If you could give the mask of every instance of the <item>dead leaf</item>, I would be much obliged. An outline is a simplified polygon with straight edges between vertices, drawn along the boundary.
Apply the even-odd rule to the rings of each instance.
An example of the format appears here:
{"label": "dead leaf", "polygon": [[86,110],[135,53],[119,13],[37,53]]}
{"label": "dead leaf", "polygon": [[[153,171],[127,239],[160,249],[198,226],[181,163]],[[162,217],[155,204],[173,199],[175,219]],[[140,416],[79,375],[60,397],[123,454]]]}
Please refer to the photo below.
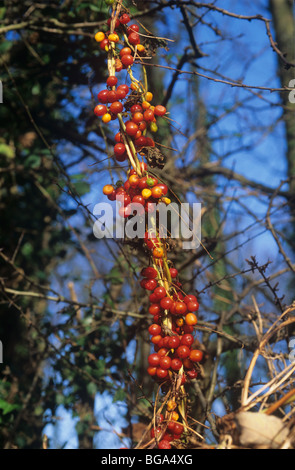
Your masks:
{"label": "dead leaf", "polygon": [[289,432],[288,428],[280,418],[262,413],[254,412],[240,412],[235,415],[235,420],[238,426],[240,446],[241,445],[245,447],[266,448],[270,448],[274,449],[280,447],[288,437]]}

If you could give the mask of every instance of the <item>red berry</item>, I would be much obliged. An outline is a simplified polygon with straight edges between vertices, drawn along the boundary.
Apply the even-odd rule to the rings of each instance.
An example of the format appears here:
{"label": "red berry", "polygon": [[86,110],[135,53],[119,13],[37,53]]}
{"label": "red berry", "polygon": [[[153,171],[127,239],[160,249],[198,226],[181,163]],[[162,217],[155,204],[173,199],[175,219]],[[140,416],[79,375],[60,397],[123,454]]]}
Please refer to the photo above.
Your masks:
{"label": "red berry", "polygon": [[120,156],[124,154],[126,150],[126,148],[124,144],[122,143],[119,143],[115,144],[114,148],[114,152],[116,156],[118,155]]}
{"label": "red berry", "polygon": [[164,356],[160,358],[159,366],[163,369],[169,369],[171,365],[171,361],[172,362],[170,357],[168,356]]}
{"label": "red berry", "polygon": [[120,52],[120,56],[122,59],[122,56],[127,54],[130,55],[132,54],[132,52],[131,48],[127,47],[125,47],[121,49]]}
{"label": "red berry", "polygon": [[114,103],[118,99],[116,91],[112,90],[109,90],[108,93],[107,98],[109,103]]}
{"label": "red berry", "polygon": [[203,356],[203,352],[201,350],[197,350],[191,350],[190,353],[189,357],[191,361],[196,362],[200,362],[202,360]]}
{"label": "red berry", "polygon": [[180,338],[178,336],[174,335],[169,337],[168,346],[171,349],[176,349],[180,346],[181,342]]}
{"label": "red berry", "polygon": [[164,369],[160,367],[158,367],[157,370],[156,374],[158,378],[162,379],[166,378],[168,374],[168,370],[166,369]]}
{"label": "red berry", "polygon": [[[142,135],[140,137],[135,140],[134,141],[134,145],[138,148],[140,148],[146,146],[146,137]],[[147,187],[147,186],[148,185],[144,186]],[[144,189],[143,187],[142,189]]]}
{"label": "red berry", "polygon": [[184,302],[187,304],[191,301],[197,301],[196,297],[193,295],[186,295],[184,298]]}
{"label": "red berry", "polygon": [[123,104],[121,102],[117,101],[113,102],[110,106],[109,109],[113,114],[117,115],[117,114],[122,112],[123,110]]}
{"label": "red berry", "polygon": [[198,301],[191,301],[187,303],[187,307],[190,312],[194,312],[198,310],[199,309],[199,305]]}
{"label": "red berry", "polygon": [[[139,189],[146,189],[147,187],[147,182],[146,184],[147,178],[145,175],[144,177],[140,178],[139,183],[138,181],[138,185]],[[136,145],[136,142],[135,143]]]}
{"label": "red berry", "polygon": [[157,281],[154,279],[149,279],[145,278],[140,281],[141,288],[142,287],[147,290],[153,291],[155,288],[157,284]]}
{"label": "red berry", "polygon": [[153,353],[148,356],[148,362],[150,366],[158,366],[160,361],[160,357],[158,353]]}
{"label": "red berry", "polygon": [[159,437],[162,433],[162,428],[159,426],[155,428],[153,427],[151,430],[151,434],[150,432],[151,438],[153,438],[155,437],[155,435]]}
{"label": "red berry", "polygon": [[189,357],[190,353],[190,349],[186,346],[184,345],[180,345],[176,350],[176,354],[177,354],[179,358],[183,359],[184,358]]}
{"label": "red berry", "polygon": [[[117,18],[115,22],[115,29],[119,27],[120,26],[120,22],[118,18]],[[109,18],[107,22],[108,26],[112,25],[111,24],[111,20],[113,19]]]}
{"label": "red berry", "polygon": [[99,45],[101,49],[101,50],[105,51],[105,47],[109,45],[109,40],[106,38],[102,40]]}
{"label": "red berry", "polygon": [[175,422],[174,430],[174,434],[179,435],[181,435],[183,432],[184,428],[182,424],[178,422]]}
{"label": "red berry", "polygon": [[156,105],[158,106],[155,106],[154,110],[154,114],[157,116],[162,116],[166,113],[166,109],[165,107],[161,105]]}
{"label": "red berry", "polygon": [[127,96],[128,92],[129,94],[129,89],[128,85],[124,84],[122,84],[118,86],[116,91],[118,92],[119,90],[123,90]]}
{"label": "red berry", "polygon": [[155,288],[154,293],[157,299],[160,300],[166,296],[166,290],[163,286],[159,286]]}
{"label": "red berry", "polygon": [[141,275],[147,278],[151,279],[155,279],[157,276],[157,270],[155,268],[151,267],[146,267],[141,270]]}
{"label": "red berry", "polygon": [[152,109],[148,109],[144,111],[143,116],[145,121],[149,122],[153,121],[154,117],[154,113]]}
{"label": "red berry", "polygon": [[121,59],[122,64],[126,67],[131,66],[133,64],[134,60],[133,56],[128,54],[124,54]]}
{"label": "red berry", "polygon": [[140,42],[140,37],[138,33],[133,31],[128,35],[128,40],[130,44],[135,45],[139,44]]}
{"label": "red berry", "polygon": [[174,431],[174,430],[176,422],[174,421],[169,421],[167,424],[167,428],[172,434]]}
{"label": "red berry", "polygon": [[168,351],[168,349],[164,347],[163,347],[159,349],[157,353],[160,356],[158,357],[163,357],[167,355]]}
{"label": "red berry", "polygon": [[187,374],[188,378],[192,380],[193,379],[195,379],[198,375],[198,371],[194,369],[190,369],[192,370],[188,370],[186,374]]}
{"label": "red berry", "polygon": [[166,440],[165,441],[164,439],[160,441],[158,445],[158,448],[161,449],[171,449],[171,447],[170,443]]}
{"label": "red berry", "polygon": [[132,32],[136,32],[136,34],[139,30],[139,26],[136,24],[132,24],[128,27],[127,32],[128,35],[132,33]]}
{"label": "red berry", "polygon": [[138,130],[138,126],[135,122],[131,121],[127,121],[125,124],[126,129],[126,133],[131,136],[135,136]]}
{"label": "red berry", "polygon": [[155,304],[150,305],[149,309],[149,313],[152,315],[157,315],[161,312],[161,308],[159,304],[157,303],[153,303]]}
{"label": "red berry", "polygon": [[161,299],[160,304],[163,309],[169,310],[172,306],[174,302],[173,301],[170,297],[165,297]]}
{"label": "red berry", "polygon": [[174,358],[173,360],[172,358],[171,365],[171,369],[175,370],[176,371],[180,370],[180,369],[182,366],[182,361],[180,359],[176,358]]}
{"label": "red berry", "polygon": [[153,336],[155,335],[159,335],[161,332],[162,331],[161,326],[156,324],[151,324],[153,325],[150,325],[148,329],[149,333]]}
{"label": "red berry", "polygon": [[184,334],[181,339],[180,343],[183,345],[190,347],[193,343],[194,342],[194,338],[193,335],[189,334]]}
{"label": "red berry", "polygon": [[[178,275],[178,270],[175,268],[170,268],[170,274],[172,279],[176,278]],[[165,195],[168,193],[166,192],[167,193],[162,193]],[[168,192],[168,187],[167,190]]]}
{"label": "red berry", "polygon": [[120,23],[123,24],[127,24],[131,20],[129,15],[125,13],[124,14],[123,13],[119,19]]}
{"label": "red berry", "polygon": [[107,108],[106,106],[101,104],[102,105],[97,105],[94,109],[94,114],[97,116],[102,116],[107,112]]}
{"label": "red berry", "polygon": [[149,366],[147,369],[147,371],[150,376],[154,376],[156,375],[157,367],[155,366]]}
{"label": "red berry", "polygon": [[105,89],[103,90],[102,90],[98,93],[97,97],[100,103],[106,104],[108,101],[108,96],[109,90]]}
{"label": "red berry", "polygon": [[139,103],[135,103],[137,104],[132,105],[130,109],[131,113],[133,114],[137,112],[142,112],[142,107]]}
{"label": "red berry", "polygon": [[132,199],[132,203],[135,203],[143,205],[145,204],[145,199],[140,195],[135,195]]}
{"label": "red berry", "polygon": [[118,143],[123,143],[123,140],[122,135],[119,131],[115,136],[115,141]]}
{"label": "red berry", "polygon": [[174,305],[174,313],[177,315],[182,315],[186,313],[187,311],[187,307],[185,303],[180,301],[176,301]]}
{"label": "red berry", "polygon": [[109,76],[107,79],[106,84],[111,87],[116,85],[118,81],[118,78],[115,76]]}

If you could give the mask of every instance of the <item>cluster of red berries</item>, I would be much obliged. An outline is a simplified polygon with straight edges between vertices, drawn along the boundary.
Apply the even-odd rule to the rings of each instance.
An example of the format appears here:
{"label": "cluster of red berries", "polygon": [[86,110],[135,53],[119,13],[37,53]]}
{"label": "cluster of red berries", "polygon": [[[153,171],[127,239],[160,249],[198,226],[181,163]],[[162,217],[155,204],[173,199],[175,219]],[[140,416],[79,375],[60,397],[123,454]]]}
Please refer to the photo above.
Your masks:
{"label": "cluster of red berries", "polygon": [[143,176],[139,177],[134,169],[130,170],[128,178],[124,183],[118,182],[117,187],[110,184],[105,185],[103,188],[103,193],[107,196],[110,201],[116,200],[122,204],[119,210],[119,216],[126,218],[132,215],[132,208],[131,204],[139,204],[139,215],[143,215],[146,211],[152,213],[156,208],[156,203],[162,202],[168,204],[172,201],[167,197],[168,189],[166,184],[159,182],[157,178],[148,174],[147,169],[147,164],[144,162],[140,162],[140,168]]}
{"label": "cluster of red berries", "polygon": [[[176,280],[178,273],[177,268],[170,268],[169,273],[173,281],[173,293],[167,291],[165,287],[159,283],[159,275],[157,269],[151,266],[145,268],[140,272],[143,277],[140,283],[141,287],[151,292],[149,298],[150,303],[148,311],[153,317],[153,321],[148,330],[151,336],[151,342],[154,346],[155,352],[150,354],[148,358],[149,367],[147,371],[150,375],[162,380],[169,379],[169,372],[171,377],[173,373],[183,369],[183,373],[182,384],[188,379],[197,378],[198,372],[194,365],[201,361],[203,357],[202,351],[192,348],[194,341],[194,337],[192,334],[197,323],[197,317],[195,313],[199,307],[199,303],[194,295],[184,295],[181,291],[181,286],[180,282]],[[172,319],[171,327],[168,332],[163,321],[169,313]],[[146,243],[150,246],[156,247],[160,240],[151,238],[146,238]]]}
{"label": "cluster of red berries", "polygon": [[[176,440],[180,439],[184,431],[184,427],[178,420],[180,415],[175,411],[171,411],[173,412],[169,413],[170,417],[167,421],[162,414],[158,414],[156,418],[157,424],[155,427],[153,427],[150,434],[151,438],[156,438],[158,441],[158,449],[170,449],[171,447],[170,442]],[[168,401],[168,407],[173,408],[177,406],[173,400]]]}
{"label": "cluster of red berries", "polygon": [[[126,138],[133,141],[136,151],[143,147],[155,146],[154,140],[150,137],[146,135],[147,131],[157,132],[158,128],[157,122],[157,118],[166,115],[166,108],[161,105],[152,106],[151,102],[154,96],[151,92],[144,90],[141,84],[132,77],[130,87],[126,84],[118,84],[118,78],[114,75],[109,75],[106,81],[106,88],[100,91],[97,96],[99,103],[94,110],[95,115],[102,117],[102,122],[107,123],[120,117],[124,117],[126,122],[120,121],[121,132],[118,132],[115,137],[114,155],[117,161],[122,162],[128,158],[126,148]],[[111,33],[97,32],[94,39],[99,42],[102,49],[108,49],[113,43],[112,53],[115,58],[115,72],[118,72],[124,68],[129,70],[134,61],[134,54],[144,50],[144,46],[140,44],[139,26],[135,24],[127,25],[130,21],[129,15],[124,13],[116,21],[115,27],[120,28],[124,38],[122,42],[122,47],[119,51],[116,47],[120,40],[119,35],[115,32]],[[108,21],[110,25],[110,18]]]}

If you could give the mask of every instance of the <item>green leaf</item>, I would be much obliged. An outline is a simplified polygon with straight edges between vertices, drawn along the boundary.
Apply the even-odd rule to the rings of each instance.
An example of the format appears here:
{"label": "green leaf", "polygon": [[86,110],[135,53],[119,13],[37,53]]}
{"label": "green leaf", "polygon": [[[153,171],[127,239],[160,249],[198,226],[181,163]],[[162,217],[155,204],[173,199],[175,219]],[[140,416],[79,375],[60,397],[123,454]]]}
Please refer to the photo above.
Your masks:
{"label": "green leaf", "polygon": [[29,256],[33,253],[34,249],[31,243],[28,242],[24,244],[21,250],[22,254],[27,257],[28,256]]}
{"label": "green leaf", "polygon": [[15,153],[13,148],[10,146],[4,143],[0,143],[0,154],[2,154],[6,156],[8,158],[13,158],[15,157]]}
{"label": "green leaf", "polygon": [[36,168],[40,167],[41,159],[42,158],[38,155],[36,155],[32,154],[25,159],[25,163],[24,164],[25,168]]}
{"label": "green leaf", "polygon": [[120,401],[125,401],[126,399],[126,392],[122,389],[118,389],[114,395],[113,400],[114,403]]}
{"label": "green leaf", "polygon": [[97,391],[97,387],[93,382],[89,382],[87,385],[87,391],[89,394],[90,395],[95,395]]}
{"label": "green leaf", "polygon": [[20,408],[20,405],[14,404],[9,403],[4,400],[0,399],[0,409],[4,410],[3,411],[3,415],[5,415],[12,412],[13,411]]}

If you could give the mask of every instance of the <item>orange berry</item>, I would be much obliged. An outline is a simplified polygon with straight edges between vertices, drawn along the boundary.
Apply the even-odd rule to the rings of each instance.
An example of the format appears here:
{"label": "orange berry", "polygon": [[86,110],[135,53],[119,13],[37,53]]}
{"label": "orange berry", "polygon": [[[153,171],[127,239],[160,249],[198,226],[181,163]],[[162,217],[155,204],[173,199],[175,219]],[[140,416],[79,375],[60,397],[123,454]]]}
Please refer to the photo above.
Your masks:
{"label": "orange berry", "polygon": [[145,100],[148,102],[152,101],[153,97],[153,94],[150,92],[146,92],[145,96]]}
{"label": "orange berry", "polygon": [[177,318],[175,322],[177,326],[181,327],[182,325],[183,327],[184,321],[182,317],[178,318]]}
{"label": "orange berry", "polygon": [[103,189],[103,194],[105,195],[109,195],[113,193],[114,189],[114,187],[112,185],[108,184],[104,186]]}
{"label": "orange berry", "polygon": [[102,32],[100,31],[96,33],[94,37],[97,42],[100,42],[104,40],[105,38],[105,34]]}
{"label": "orange berry", "polygon": [[111,33],[110,35],[109,33],[108,40],[111,42],[118,43],[119,41],[119,36],[115,33]]}
{"label": "orange berry", "polygon": [[193,313],[187,313],[185,317],[185,323],[188,325],[192,326],[197,324],[197,318],[195,314]]}
{"label": "orange berry", "polygon": [[137,84],[133,83],[131,83],[130,88],[134,91],[138,91],[139,90],[139,86]]}
{"label": "orange berry", "polygon": [[147,109],[151,106],[149,102],[145,100],[142,102],[142,108],[146,110]]}
{"label": "orange berry", "polygon": [[196,362],[200,362],[202,360],[203,356],[203,352],[200,350],[194,349],[196,350],[191,350],[190,355],[189,357],[191,361]]}
{"label": "orange berry", "polygon": [[139,176],[137,174],[133,174],[129,176],[128,180],[130,184],[132,187],[136,187],[138,184],[139,180]]}
{"label": "orange berry", "polygon": [[110,122],[112,118],[110,114],[108,113],[107,113],[102,116],[102,120],[105,124],[106,123]]}
{"label": "orange berry", "polygon": [[160,247],[156,247],[153,249],[153,253],[152,253],[154,258],[162,258],[164,254],[164,250]]}
{"label": "orange berry", "polygon": [[140,53],[145,51],[145,48],[143,44],[138,44],[136,47],[138,52]]}
{"label": "orange berry", "polygon": [[153,197],[157,199],[160,198],[163,194],[162,188],[159,186],[155,186],[151,189],[152,195]]}

